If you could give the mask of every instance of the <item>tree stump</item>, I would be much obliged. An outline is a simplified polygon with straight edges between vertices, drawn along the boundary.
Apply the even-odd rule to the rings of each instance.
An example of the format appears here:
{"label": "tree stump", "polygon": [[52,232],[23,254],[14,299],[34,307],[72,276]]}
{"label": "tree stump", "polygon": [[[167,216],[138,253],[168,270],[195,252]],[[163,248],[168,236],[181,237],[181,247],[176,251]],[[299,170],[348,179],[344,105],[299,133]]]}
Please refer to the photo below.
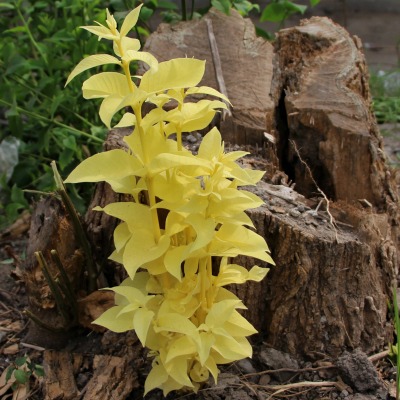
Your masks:
{"label": "tree stump", "polygon": [[[275,46],[255,36],[253,24],[232,10],[230,18],[213,9],[202,20],[182,23],[173,26],[163,25],[148,39],[145,49],[161,61],[176,57],[194,57],[207,60],[205,77],[201,83],[221,90],[222,81],[233,106],[232,113],[222,117],[218,123],[225,141],[232,145],[250,146],[254,155],[243,162],[266,171],[265,180],[252,190],[265,200],[265,205],[249,212],[258,232],[266,238],[276,264],[262,283],[239,285],[235,290],[248,307],[247,315],[269,345],[296,355],[311,357],[321,353],[336,357],[345,350],[359,347],[368,353],[381,349],[387,342],[391,329],[387,321],[387,304],[391,297],[391,289],[398,266],[399,209],[397,189],[385,160],[381,138],[372,112],[367,70],[359,39],[353,38],[342,28],[326,18],[313,18],[302,22],[301,26],[280,31]],[[89,211],[85,219],[98,263],[107,263],[106,258],[111,252],[112,233],[117,222],[105,214]],[[92,204],[103,206],[118,199],[105,184],[98,184]],[[110,132],[104,149],[124,146],[120,139],[127,131],[115,130]],[[209,38],[214,38],[218,49],[211,50]],[[242,259],[246,266],[252,266],[256,260]],[[214,68],[219,57],[222,71]]]}

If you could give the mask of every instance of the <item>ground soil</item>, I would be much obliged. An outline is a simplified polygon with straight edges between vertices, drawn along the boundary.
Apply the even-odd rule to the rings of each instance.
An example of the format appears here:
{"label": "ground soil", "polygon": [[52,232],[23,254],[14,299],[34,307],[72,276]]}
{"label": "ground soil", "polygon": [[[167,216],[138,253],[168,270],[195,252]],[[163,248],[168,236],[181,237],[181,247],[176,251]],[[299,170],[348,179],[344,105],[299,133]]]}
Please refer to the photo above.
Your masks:
{"label": "ground soil", "polygon": [[[361,393],[351,380],[345,383],[341,380],[349,375],[322,355],[318,359],[310,361],[300,360],[297,365],[293,365],[293,360],[287,360],[279,366],[267,365],[262,355],[266,349],[259,337],[255,344],[255,354],[253,359],[231,365],[223,368],[220,381],[217,386],[207,386],[196,395],[180,394],[169,395],[169,399],[263,399],[272,398],[311,399],[361,399],[393,398],[394,390],[395,370],[385,353],[372,358],[375,374],[369,371],[372,380],[377,377],[381,385],[380,389],[371,394],[368,387]],[[0,373],[12,363],[17,356],[29,355],[35,363],[43,363],[43,349],[24,342],[27,331],[28,319],[23,313],[27,305],[21,273],[27,241],[28,220],[20,219],[20,226],[11,228],[0,234]],[[322,0],[320,5],[311,11],[313,15],[326,15],[346,26],[351,33],[357,35],[363,40],[366,55],[370,68],[376,71],[380,69],[388,70],[397,66],[399,57],[397,46],[400,38],[400,6],[397,0],[374,1],[370,0]],[[73,354],[81,354],[87,362],[82,364],[76,376],[76,383],[83,396],[86,385],[93,373],[91,363],[96,354],[119,356],[129,353],[128,349],[136,344],[136,338],[132,335],[103,334],[84,331],[72,333],[70,339],[64,343],[63,350]],[[388,161],[396,170],[399,166],[400,142],[400,127],[396,125],[385,125],[380,127],[384,138]],[[138,399],[143,397],[143,382],[149,367],[149,361],[143,353],[136,355],[135,365],[139,387],[133,390],[127,399]],[[32,380],[30,399],[43,399],[43,392],[39,381]],[[153,392],[146,397],[153,400],[162,398],[161,392]],[[287,21],[287,27],[296,24],[299,19],[294,18]],[[335,382],[325,386],[320,382]],[[284,385],[293,384],[290,388]]]}

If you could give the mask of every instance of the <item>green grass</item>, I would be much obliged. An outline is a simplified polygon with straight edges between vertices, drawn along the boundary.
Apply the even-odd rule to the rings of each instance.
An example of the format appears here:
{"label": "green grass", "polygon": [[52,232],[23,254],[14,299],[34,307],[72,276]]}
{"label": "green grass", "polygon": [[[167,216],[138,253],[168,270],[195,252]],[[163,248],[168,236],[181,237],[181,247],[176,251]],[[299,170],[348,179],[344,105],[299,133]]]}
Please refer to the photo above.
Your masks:
{"label": "green grass", "polygon": [[400,123],[400,68],[387,72],[380,71],[371,74],[370,82],[370,86],[373,99],[373,105],[375,114],[379,123]]}

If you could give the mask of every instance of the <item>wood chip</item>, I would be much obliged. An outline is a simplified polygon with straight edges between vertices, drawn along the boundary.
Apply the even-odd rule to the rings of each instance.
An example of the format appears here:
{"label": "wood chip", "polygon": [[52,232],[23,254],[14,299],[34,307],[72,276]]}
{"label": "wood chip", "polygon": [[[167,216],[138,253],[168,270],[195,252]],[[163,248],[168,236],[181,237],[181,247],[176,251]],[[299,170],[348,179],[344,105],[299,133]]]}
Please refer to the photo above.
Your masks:
{"label": "wood chip", "polygon": [[8,355],[13,355],[19,352],[19,346],[18,344],[14,344],[12,345],[7,347],[3,349],[3,354]]}

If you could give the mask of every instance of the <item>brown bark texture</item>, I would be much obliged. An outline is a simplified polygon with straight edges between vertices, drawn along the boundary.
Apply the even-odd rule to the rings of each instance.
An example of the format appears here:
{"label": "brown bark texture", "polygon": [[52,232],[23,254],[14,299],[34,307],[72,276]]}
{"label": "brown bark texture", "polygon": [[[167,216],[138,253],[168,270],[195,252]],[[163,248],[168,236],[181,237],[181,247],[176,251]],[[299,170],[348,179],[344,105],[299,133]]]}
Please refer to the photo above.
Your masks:
{"label": "brown bark texture", "polygon": [[[313,357],[322,353],[335,357],[347,349],[361,348],[369,354],[386,346],[391,329],[387,317],[392,285],[398,269],[399,236],[397,188],[382,149],[382,140],[372,112],[368,81],[368,73],[359,38],[352,37],[342,28],[325,17],[304,20],[300,26],[281,30],[274,45],[256,37],[253,24],[232,10],[229,17],[212,9],[202,20],[161,26],[148,40],[144,50],[149,51],[160,61],[178,57],[194,57],[207,60],[205,77],[201,83],[221,90],[221,81],[234,107],[216,122],[228,147],[238,145],[250,148],[254,155],[243,160],[247,164],[266,171],[265,179],[252,190],[266,201],[263,206],[249,212],[258,232],[266,238],[276,264],[262,283],[241,285],[233,288],[248,307],[246,314],[269,345],[296,355]],[[118,222],[103,213],[88,211],[85,220],[97,265],[106,264],[106,276],[111,284],[118,283],[124,275],[106,260],[112,249],[112,232]],[[98,184],[91,207],[121,200],[106,184]],[[122,139],[127,130],[112,130],[105,144],[105,150],[124,146]],[[249,267],[259,262],[243,258],[240,262]]]}

